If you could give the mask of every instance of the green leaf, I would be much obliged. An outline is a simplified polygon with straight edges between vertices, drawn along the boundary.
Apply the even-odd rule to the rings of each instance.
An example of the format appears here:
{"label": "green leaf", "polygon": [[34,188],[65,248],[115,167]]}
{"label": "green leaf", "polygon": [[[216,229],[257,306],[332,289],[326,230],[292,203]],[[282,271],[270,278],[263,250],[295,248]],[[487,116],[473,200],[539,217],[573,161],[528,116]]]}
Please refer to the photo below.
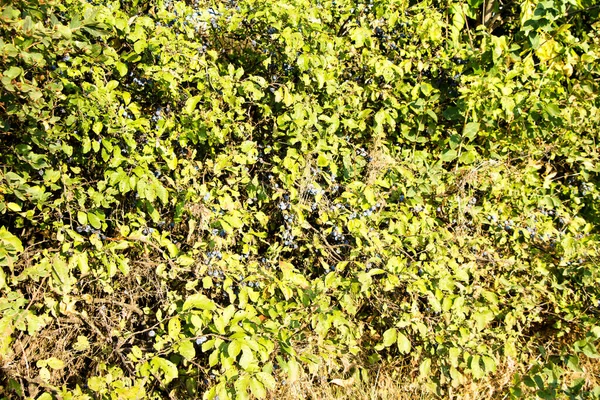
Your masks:
{"label": "green leaf", "polygon": [[481,357],[478,355],[476,355],[471,357],[470,368],[474,378],[478,379],[482,378],[485,374],[484,370],[481,367],[480,363]]}
{"label": "green leaf", "polygon": [[260,372],[255,375],[263,384],[266,388],[270,390],[274,390],[276,387],[277,383],[274,377],[270,374],[264,372]]}
{"label": "green leaf", "polygon": [[184,113],[188,115],[192,114],[201,98],[200,96],[194,96],[187,99],[184,108]]}
{"label": "green leaf", "polygon": [[473,318],[476,322],[477,329],[479,330],[483,330],[490,322],[494,320],[495,316],[493,312],[488,309],[486,309],[481,311],[473,314]]}
{"label": "green leaf", "polygon": [[33,335],[47,325],[47,321],[48,317],[46,317],[43,315],[39,316],[32,314],[31,314],[26,317],[27,325],[27,331],[29,335]]}
{"label": "green leaf", "polygon": [[163,205],[167,205],[168,203],[168,194],[167,190],[163,185],[158,182],[154,185],[155,191],[155,192],[157,196]]}
{"label": "green leaf", "polygon": [[193,341],[186,340],[182,342],[181,342],[178,347],[178,353],[187,360],[192,360],[194,359],[196,355],[196,351],[192,342]]}
{"label": "green leaf", "polygon": [[23,252],[23,247],[21,241],[15,236],[10,233],[3,225],[0,229],[0,244],[5,250],[10,254],[14,256],[18,253]]}
{"label": "green leaf", "polygon": [[245,344],[243,344],[241,348],[242,356],[240,357],[239,364],[244,370],[246,370],[254,360],[254,356],[250,348]]}
{"label": "green leaf", "polygon": [[455,149],[460,145],[461,141],[461,137],[458,135],[451,135],[449,142],[450,146],[451,149]]}
{"label": "green leaf", "polygon": [[119,82],[115,80],[112,80],[108,82],[106,86],[106,90],[109,91],[113,90],[118,87],[119,83]]}
{"label": "green leaf", "polygon": [[184,254],[185,255],[180,255],[177,259],[177,263],[182,266],[187,266],[195,264],[195,262],[196,262],[194,258]]}
{"label": "green leaf", "polygon": [[179,335],[181,331],[181,323],[178,317],[174,317],[169,320],[168,327],[168,333],[171,338],[171,339],[176,340],[179,338]]}
{"label": "green leaf", "polygon": [[227,349],[228,354],[232,357],[235,358],[238,356],[241,351],[242,346],[242,342],[238,340],[233,340],[228,344]]}
{"label": "green leaf", "polygon": [[14,66],[13,66],[6,70],[3,73],[3,75],[11,80],[14,79],[23,73],[23,71],[21,68]]}
{"label": "green leaf", "polygon": [[320,167],[326,167],[328,164],[329,166],[329,160],[322,154],[320,154],[317,159],[317,165]]}
{"label": "green leaf", "polygon": [[46,360],[46,365],[55,370],[58,370],[64,368],[65,365],[63,361],[55,357],[52,357]]}
{"label": "green leaf", "polygon": [[367,39],[371,37],[371,31],[368,29],[361,27],[357,27],[359,28],[354,28],[351,32],[350,36],[353,41],[355,42],[355,46],[358,48],[362,47]]}
{"label": "green leaf", "polygon": [[600,326],[595,325],[590,328],[589,334],[595,338],[596,339],[600,339]]}
{"label": "green leaf", "polygon": [[234,387],[236,392],[236,400],[238,399],[241,400],[245,400],[249,399],[248,388],[249,388],[250,380],[251,379],[248,375],[244,374],[245,375],[241,375],[238,379],[236,379],[234,383]]}
{"label": "green leaf", "polygon": [[457,156],[458,155],[456,150],[452,149],[447,149],[446,151],[441,154],[440,159],[445,162],[450,162],[454,160]]}
{"label": "green leaf", "polygon": [[411,343],[409,339],[403,333],[399,332],[397,336],[397,343],[398,349],[401,353],[406,354],[410,353],[411,349]]}
{"label": "green leaf", "polygon": [[395,328],[391,328],[387,330],[386,330],[383,335],[383,343],[385,347],[389,347],[396,342],[397,338],[397,331]]}
{"label": "green leaf", "polygon": [[127,75],[127,70],[128,72],[127,65],[121,62],[117,62],[115,65],[118,72],[121,77],[123,77]]}
{"label": "green leaf", "polygon": [[78,211],[77,213],[77,217],[79,224],[83,226],[87,225],[88,222],[88,218],[87,213],[86,213],[82,211]]}
{"label": "green leaf", "polygon": [[458,360],[461,353],[461,349],[456,347],[453,347],[449,349],[449,357],[450,364],[454,367],[458,367],[459,360]]}
{"label": "green leaf", "polygon": [[50,372],[46,367],[42,367],[39,372],[39,376],[42,381],[46,382],[50,381],[51,377],[51,373]]}
{"label": "green leaf", "polygon": [[471,123],[466,124],[463,130],[463,137],[470,138],[468,139],[472,139],[475,137],[479,130],[480,126],[480,124],[475,122],[471,122]]}
{"label": "green leaf", "polygon": [[105,380],[100,377],[92,377],[87,380],[88,387],[93,391],[98,392],[99,392],[104,389],[106,385]]}
{"label": "green leaf", "polygon": [[206,296],[202,294],[194,294],[189,296],[183,305],[182,309],[185,311],[189,309],[197,309],[213,311],[217,308],[214,302]]}
{"label": "green leaf", "polygon": [[369,205],[373,205],[376,203],[376,199],[375,194],[372,188],[371,187],[367,187],[364,191],[364,195]]}
{"label": "green leaf", "polygon": [[555,104],[551,104],[551,103],[545,105],[545,109],[551,117],[559,117],[561,113],[560,108]]}
{"label": "green leaf", "polygon": [[577,355],[569,355],[567,361],[567,366],[571,371],[578,372],[583,372],[579,364],[579,359]]}
{"label": "green leaf", "polygon": [[70,40],[72,37],[72,30],[67,26],[60,24],[59,24],[55,26],[57,30],[61,35],[64,39]]}
{"label": "green leaf", "polygon": [[594,344],[592,343],[587,343],[584,347],[583,345],[582,351],[587,357],[597,359],[595,358],[600,358],[600,355],[597,350]]}
{"label": "green leaf", "polygon": [[419,371],[421,379],[428,377],[430,373],[431,369],[431,359],[429,358],[425,358],[421,363],[419,367]]}
{"label": "green leaf", "polygon": [[94,213],[92,212],[88,212],[87,215],[87,219],[92,227],[96,229],[100,229],[101,227],[101,221],[99,217]]}
{"label": "green leaf", "polygon": [[496,368],[496,363],[493,358],[492,358],[488,356],[483,356],[482,358],[485,368],[486,373],[495,372]]}
{"label": "green leaf", "polygon": [[459,160],[461,163],[468,164],[472,164],[477,158],[477,154],[475,150],[474,149],[470,149],[465,149],[461,154]]}
{"label": "green leaf", "polygon": [[146,41],[147,40],[141,39],[134,43],[134,50],[137,54],[141,54],[147,47],[148,45]]}
{"label": "green leaf", "polygon": [[190,321],[195,329],[195,332],[201,332],[202,328],[203,328],[204,324],[201,318],[196,314],[192,314],[190,317]]}
{"label": "green leaf", "polygon": [[162,371],[164,378],[162,382],[165,386],[166,385],[176,378],[178,377],[178,370],[175,364],[170,361],[160,357],[153,357],[151,361],[151,365],[158,370]]}
{"label": "green leaf", "polygon": [[77,338],[77,342],[73,345],[73,349],[77,351],[85,351],[85,350],[89,349],[90,345],[88,340],[86,336],[80,335]]}
{"label": "green leaf", "polygon": [[9,210],[14,212],[18,212],[22,211],[22,207],[18,204],[12,202],[8,202],[6,206]]}
{"label": "green leaf", "polygon": [[218,364],[219,360],[219,355],[220,353],[218,349],[215,349],[209,356],[209,366],[213,367],[214,366]]}
{"label": "green leaf", "polygon": [[[103,128],[103,123],[99,121],[97,121],[93,124],[92,129],[95,133],[99,135],[102,132]],[[94,143],[96,143],[95,141]]]}
{"label": "green leaf", "polygon": [[226,323],[224,320],[222,315],[219,315],[215,314],[213,320],[215,327],[216,328],[218,333],[223,334],[225,334]]}
{"label": "green leaf", "polygon": [[266,390],[264,386],[259,380],[255,379],[251,379],[250,382],[250,388],[253,395],[257,398],[261,399],[266,397]]}

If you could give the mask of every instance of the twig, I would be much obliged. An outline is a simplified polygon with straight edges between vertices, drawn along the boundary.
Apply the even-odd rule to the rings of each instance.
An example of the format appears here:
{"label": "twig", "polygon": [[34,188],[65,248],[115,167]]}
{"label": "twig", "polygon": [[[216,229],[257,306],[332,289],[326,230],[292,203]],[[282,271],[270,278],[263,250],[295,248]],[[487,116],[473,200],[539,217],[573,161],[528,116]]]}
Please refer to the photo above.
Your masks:
{"label": "twig", "polygon": [[339,29],[337,33],[337,36],[342,36],[342,33],[345,34],[344,30],[345,28],[347,23],[352,19],[353,15],[351,14],[342,24]]}
{"label": "twig", "polygon": [[21,340],[19,340],[19,342],[23,355],[26,367],[27,373],[28,377],[30,373],[30,371],[29,365],[26,353]]}
{"label": "twig", "polygon": [[377,372],[376,381],[373,390],[373,398],[376,398],[376,392],[378,384],[379,376],[381,368],[381,365],[380,365]]}
{"label": "twig", "polygon": [[91,320],[83,315],[82,313],[75,314],[76,318],[77,317],[88,325],[95,331],[97,335],[106,340],[107,338]]}
{"label": "twig", "polygon": [[44,389],[57,395],[59,399],[63,399],[62,398],[59,394],[59,389],[45,382],[38,377],[39,378],[31,378],[27,376],[24,376],[18,375],[18,377],[23,379],[27,381],[28,383],[32,384],[36,384]]}
{"label": "twig", "polygon": [[330,254],[332,255],[334,259],[335,259],[339,262],[340,262],[344,261],[339,257],[338,257],[336,252],[334,248],[329,244],[324,236],[315,228],[310,224],[306,224],[313,230],[321,237],[324,243],[328,248],[331,252]]}
{"label": "twig", "polygon": [[150,241],[144,238],[134,237],[129,237],[123,239],[127,240],[138,241],[149,245],[156,250],[161,253],[168,263],[171,268],[175,270],[176,266],[171,259],[162,248]]}
{"label": "twig", "polygon": [[[468,22],[468,18],[462,6],[461,9],[467,30],[468,35],[471,48],[472,51],[474,48],[472,37],[470,29]],[[461,2],[461,6],[463,5]]]}
{"label": "twig", "polygon": [[[92,303],[114,304],[127,308],[141,316],[144,314],[142,310],[136,306],[134,305],[128,304],[124,302],[108,299],[96,298],[91,299]],[[86,300],[80,297],[79,296],[78,300],[86,301]]]}

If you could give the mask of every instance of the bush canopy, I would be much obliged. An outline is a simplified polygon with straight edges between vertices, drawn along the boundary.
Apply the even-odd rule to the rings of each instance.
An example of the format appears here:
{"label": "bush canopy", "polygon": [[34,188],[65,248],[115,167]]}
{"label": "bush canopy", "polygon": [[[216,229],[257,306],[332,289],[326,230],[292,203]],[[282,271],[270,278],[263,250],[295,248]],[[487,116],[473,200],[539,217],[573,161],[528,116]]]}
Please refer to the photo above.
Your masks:
{"label": "bush canopy", "polygon": [[147,1],[15,0],[1,5],[0,40],[0,391],[10,398],[119,399],[160,398],[260,399],[303,379],[372,382],[382,366],[398,373],[398,379],[432,397],[461,396],[473,381],[497,382],[508,366],[516,366],[496,395],[529,398],[600,398],[598,352],[600,302],[599,235],[600,25],[596,0],[499,1],[329,0]]}

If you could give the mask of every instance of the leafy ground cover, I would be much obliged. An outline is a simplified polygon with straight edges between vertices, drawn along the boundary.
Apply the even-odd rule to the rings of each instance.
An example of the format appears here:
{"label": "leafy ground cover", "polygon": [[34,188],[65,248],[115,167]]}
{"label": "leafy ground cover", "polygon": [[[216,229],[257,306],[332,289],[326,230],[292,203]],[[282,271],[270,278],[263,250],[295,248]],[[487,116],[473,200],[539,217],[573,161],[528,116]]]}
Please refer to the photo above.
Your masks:
{"label": "leafy ground cover", "polygon": [[600,398],[600,331],[599,218],[600,37],[599,8],[594,0],[440,2],[432,0],[137,1],[18,0],[2,5],[0,20],[0,368],[0,396],[44,399],[233,398]]}

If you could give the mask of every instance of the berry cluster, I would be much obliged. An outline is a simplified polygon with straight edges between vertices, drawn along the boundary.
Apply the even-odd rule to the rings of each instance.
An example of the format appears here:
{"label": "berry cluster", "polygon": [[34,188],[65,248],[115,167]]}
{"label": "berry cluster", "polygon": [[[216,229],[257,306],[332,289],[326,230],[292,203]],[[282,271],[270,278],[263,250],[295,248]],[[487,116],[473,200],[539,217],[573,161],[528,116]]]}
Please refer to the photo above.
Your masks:
{"label": "berry cluster", "polygon": [[346,239],[345,235],[341,232],[339,227],[335,226],[332,231],[331,234],[332,241],[338,244],[349,244],[349,243],[348,239]]}
{"label": "berry cluster", "polygon": [[[138,86],[142,87],[143,89],[147,84],[151,83],[148,79],[144,78],[140,79],[136,77],[133,76],[133,73],[130,72],[129,76],[134,78],[131,80]],[[129,84],[126,84],[126,86],[129,86]]]}
{"label": "berry cluster", "polygon": [[252,288],[260,288],[260,284],[259,282],[249,281],[243,281],[239,284],[242,286],[246,286]]}
{"label": "berry cluster", "polygon": [[365,158],[366,161],[369,162],[371,161],[371,157],[369,156],[367,151],[363,148],[361,147],[356,150],[356,154],[361,157]]}
{"label": "berry cluster", "polygon": [[208,261],[209,262],[213,260],[214,259],[221,260],[222,258],[222,254],[221,252],[217,250],[212,250],[214,251],[209,251],[206,253],[206,257]]}
{"label": "berry cluster", "polygon": [[101,230],[98,230],[93,228],[89,225],[84,225],[86,226],[77,226],[75,229],[77,233],[84,234],[96,234],[101,238],[99,239],[105,240],[107,237],[103,234]]}
{"label": "berry cluster", "polygon": [[151,118],[152,121],[156,123],[157,122],[162,119],[162,114],[163,110],[162,107],[158,107],[154,114]]}
{"label": "berry cluster", "polygon": [[362,216],[366,217],[370,217],[374,211],[375,211],[382,206],[381,205],[379,202],[367,209],[362,212]]}
{"label": "berry cluster", "polygon": [[283,232],[282,235],[283,242],[284,246],[290,247],[294,249],[298,249],[298,244],[296,243],[296,239],[290,227],[286,227]]}
{"label": "berry cluster", "polygon": [[413,206],[412,211],[417,214],[422,213],[420,212],[424,211],[424,207],[422,205],[418,204],[418,205]]}
{"label": "berry cluster", "polygon": [[548,210],[544,209],[542,209],[541,208],[540,213],[545,216],[549,216],[554,217],[556,215],[556,211],[553,209]]}
{"label": "berry cluster", "polygon": [[309,184],[307,188],[307,193],[312,196],[315,196],[323,192],[323,190],[315,187],[313,184]]}
{"label": "berry cluster", "polygon": [[590,192],[592,191],[593,187],[590,183],[586,182],[585,182],[580,185],[580,190],[583,196],[587,195]]}
{"label": "berry cluster", "polygon": [[207,275],[218,280],[223,280],[225,279],[225,275],[223,272],[223,271],[215,269],[209,269],[207,273]]}
{"label": "berry cluster", "polygon": [[211,232],[213,236],[217,236],[223,238],[224,238],[227,236],[227,232],[223,229],[219,229],[213,228]]}

